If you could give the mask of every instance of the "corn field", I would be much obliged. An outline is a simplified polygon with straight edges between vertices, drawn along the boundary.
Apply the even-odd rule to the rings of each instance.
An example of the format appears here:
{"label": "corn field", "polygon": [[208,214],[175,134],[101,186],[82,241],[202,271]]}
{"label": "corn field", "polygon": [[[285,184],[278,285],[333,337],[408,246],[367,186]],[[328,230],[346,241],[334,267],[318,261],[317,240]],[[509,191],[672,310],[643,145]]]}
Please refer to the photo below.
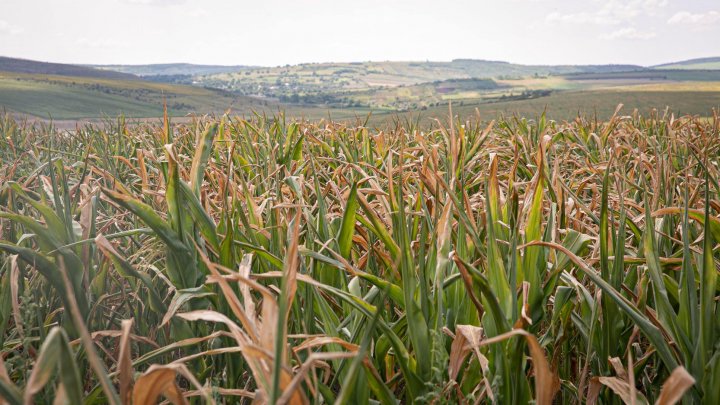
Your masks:
{"label": "corn field", "polygon": [[305,404],[485,403],[508,404],[671,404],[720,403],[720,313],[717,309],[720,226],[720,118],[677,117],[654,111],[647,115],[613,116],[605,121],[580,117],[571,122],[500,117],[495,121],[443,119],[422,127],[410,121],[380,130],[365,125],[287,119],[283,116],[198,117],[190,123],[127,123],[121,118],[67,132],[0,117],[0,403],[108,404],[210,403]]}

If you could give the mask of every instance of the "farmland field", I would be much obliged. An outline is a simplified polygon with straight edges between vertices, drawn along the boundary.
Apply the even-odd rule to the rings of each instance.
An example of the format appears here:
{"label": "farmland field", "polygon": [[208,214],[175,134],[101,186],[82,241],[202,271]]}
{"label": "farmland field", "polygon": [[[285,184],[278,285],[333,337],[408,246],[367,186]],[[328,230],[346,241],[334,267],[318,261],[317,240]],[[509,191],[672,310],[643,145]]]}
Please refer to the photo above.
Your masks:
{"label": "farmland field", "polygon": [[500,114],[536,117],[546,110],[553,119],[573,119],[579,112],[596,113],[602,118],[608,118],[620,102],[625,105],[624,113],[630,113],[636,108],[645,113],[655,109],[662,110],[669,106],[677,114],[695,114],[709,117],[712,108],[720,106],[720,81],[679,81],[643,82],[636,79],[630,82],[617,79],[593,80],[567,80],[562,77],[532,78],[509,80],[461,79],[391,88],[357,91],[351,97],[358,106],[345,107],[311,104],[283,104],[275,100],[265,100],[202,87],[132,80],[104,79],[0,72],[0,107],[5,110],[33,117],[66,121],[67,126],[75,127],[70,120],[87,119],[91,120],[123,114],[129,118],[151,118],[161,115],[163,102],[167,102],[170,114],[181,117],[193,114],[230,112],[250,116],[253,112],[274,114],[283,109],[290,118],[353,120],[371,115],[370,124],[382,126],[393,121],[398,117],[434,118],[447,112],[449,102],[461,117],[472,117],[478,109],[485,118]]}
{"label": "farmland field", "polygon": [[695,59],[672,63],[664,64],[656,66],[656,68],[661,69],[675,69],[694,70],[698,69],[715,70],[720,70],[720,58],[716,57],[711,57],[709,58],[703,58]]}
{"label": "farmland field", "polygon": [[166,101],[172,112],[182,115],[189,112],[202,111],[221,111],[231,109],[239,113],[263,109],[267,103],[217,90],[198,87],[148,82],[139,80],[116,79],[38,74],[12,73],[0,71],[0,106],[8,110],[38,116],[44,118],[67,119],[90,118],[106,116],[116,116],[122,113],[131,117],[156,117],[162,114],[163,101]]}
{"label": "farmland field", "polygon": [[[460,118],[446,116],[447,108],[424,111],[441,120],[417,127],[412,119],[384,130],[353,124],[258,115],[250,119],[229,115],[197,118],[178,124],[165,115],[158,123],[127,124],[123,118],[66,132],[19,124],[8,115],[0,119],[0,397],[9,403],[155,404],[160,396],[174,403],[538,403],[675,403],[720,403],[718,282],[720,118],[716,111],[718,89],[709,84],[669,89],[662,84],[645,86],[640,100],[621,90],[559,93],[518,104],[483,104],[479,121],[472,106],[455,106]],[[589,109],[570,123],[537,113],[544,103],[565,112]],[[613,102],[658,106],[655,112],[609,111],[603,108]],[[525,118],[498,117],[505,108],[518,108]],[[664,106],[703,117],[665,114]]]}
{"label": "farmland field", "polygon": [[[684,82],[680,83],[653,84],[600,88],[589,90],[571,90],[553,93],[549,96],[522,100],[488,102],[481,100],[463,100],[461,105],[457,100],[453,104],[453,110],[464,117],[472,117],[479,111],[484,118],[489,119],[499,114],[506,115],[516,115],[520,117],[536,117],[546,111],[548,116],[558,120],[572,120],[580,114],[597,114],[598,118],[604,119],[612,115],[617,105],[623,104],[622,113],[630,114],[637,108],[642,114],[648,114],[654,109],[661,111],[667,109],[676,115],[692,114],[707,117],[711,117],[714,109],[720,109],[720,82]],[[415,113],[403,114],[407,116],[436,117],[449,111],[446,104]]]}
{"label": "farmland field", "polygon": [[[553,119],[572,119],[581,111],[609,118],[617,104],[624,103],[629,114],[635,108],[643,112],[670,107],[677,113],[708,115],[711,108],[720,105],[720,70],[691,69],[698,61],[677,62],[684,68],[623,65],[520,65],[502,62],[460,59],[449,62],[372,62],[307,64],[267,67],[172,64],[146,65],[109,65],[95,69],[85,66],[47,63],[0,57],[0,109],[35,122],[63,121],[60,126],[73,127],[71,120],[94,121],[119,115],[144,120],[162,114],[162,104],[167,101],[170,115],[186,120],[195,115],[229,113],[247,117],[255,114],[275,114],[283,110],[289,118],[351,120],[372,114],[370,123],[389,123],[399,115],[437,117],[452,103],[461,116],[474,115],[476,109],[488,117],[499,113],[535,116],[547,109]],[[702,59],[703,64],[715,59]]]}

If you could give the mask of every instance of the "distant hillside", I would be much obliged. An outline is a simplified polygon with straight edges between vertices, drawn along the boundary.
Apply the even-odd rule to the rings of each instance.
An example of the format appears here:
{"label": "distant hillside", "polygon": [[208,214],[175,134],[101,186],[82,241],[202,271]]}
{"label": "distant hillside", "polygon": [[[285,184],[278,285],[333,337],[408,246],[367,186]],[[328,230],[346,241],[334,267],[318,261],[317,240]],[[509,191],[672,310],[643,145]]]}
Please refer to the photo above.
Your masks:
{"label": "distant hillside", "polygon": [[357,99],[365,96],[350,93],[364,92],[386,88],[397,88],[449,80],[519,80],[524,78],[579,73],[604,73],[634,71],[641,71],[647,69],[636,65],[524,65],[505,62],[468,59],[458,59],[448,62],[417,61],[401,62],[310,63],[295,65],[249,68],[239,72],[204,75],[193,78],[191,83],[232,91],[243,95],[258,96],[283,100],[313,100],[313,102],[353,105],[360,101],[362,105],[379,106],[396,106],[408,104],[407,96],[418,96],[417,89],[402,90],[381,95],[382,101],[375,100],[369,103]]}
{"label": "distant hillside", "polygon": [[671,69],[667,68],[663,69],[657,69],[627,72],[608,72],[586,73],[575,73],[562,76],[567,80],[580,80],[584,81],[601,80],[628,80],[638,82],[649,80],[652,81],[702,81],[715,82],[720,81],[720,70]]}
{"label": "distant hillside", "polygon": [[237,113],[248,113],[266,108],[274,108],[265,101],[237,95],[221,90],[190,86],[145,81],[134,76],[129,80],[58,75],[0,72],[0,110],[26,114],[44,118],[67,119],[90,118],[123,114],[129,117],[156,117],[161,115],[163,103],[167,102],[170,113],[174,115],[221,113],[229,109]]}
{"label": "distant hillside", "polygon": [[448,63],[449,68],[457,68],[466,71],[473,77],[489,78],[503,76],[518,76],[541,75],[558,74],[612,72],[621,72],[642,70],[647,68],[636,65],[620,65],[616,64],[600,65],[530,65],[516,64],[507,62],[470,59],[456,59]]}
{"label": "distant hillside", "polygon": [[720,70],[720,57],[710,57],[706,58],[700,58],[664,64],[653,66],[653,68],[658,69],[671,69],[694,70]]}
{"label": "distant hillside", "polygon": [[[666,108],[677,114],[690,114],[702,116],[712,116],[712,108],[719,108],[720,92],[720,82],[693,83],[665,83],[615,88],[558,92],[545,97],[495,102],[473,102],[467,100],[463,103],[453,103],[453,113],[464,119],[475,116],[479,112],[481,117],[487,119],[501,114],[531,118],[538,117],[544,112],[555,120],[572,120],[580,114],[591,116],[595,114],[603,120],[611,116],[618,105],[623,104],[622,114],[631,114],[635,108],[645,115],[656,108],[661,114]],[[423,111],[413,111],[399,115],[404,119],[433,118],[447,116],[448,108],[446,103]],[[373,118],[373,124],[377,125],[389,121],[397,120],[398,114],[376,114]]]}
{"label": "distant hillside", "polygon": [[[207,76],[231,74],[250,75],[257,71],[285,71],[330,70],[334,75],[336,68],[342,69],[352,65],[352,70],[363,67],[370,71],[385,68],[389,73],[399,76],[408,76],[408,80],[403,80],[403,84],[415,84],[429,81],[466,78],[492,78],[500,76],[516,76],[581,73],[616,72],[633,71],[645,69],[643,66],[631,65],[524,65],[505,62],[474,59],[456,59],[450,62],[361,62],[339,63],[310,63],[287,66],[269,67],[237,65],[202,65],[183,63],[132,65],[87,65],[94,68],[126,73],[144,77],[153,80],[150,76]],[[436,77],[434,73],[440,73],[441,77]]]}
{"label": "distant hillside", "polygon": [[130,74],[119,72],[96,69],[89,67],[76,65],[44,62],[14,58],[0,56],[0,71],[17,73],[38,74],[95,78],[99,78],[129,80],[138,79],[138,77]]}
{"label": "distant hillside", "polygon": [[[627,105],[632,105],[638,93],[637,106],[673,105],[687,112],[700,112],[694,99],[706,101],[720,93],[720,58],[704,58],[653,67],[630,65],[524,65],[498,61],[459,59],[451,61],[316,63],[270,67],[203,65],[183,64],[78,66],[0,57],[0,109],[42,117],[70,119],[122,114],[133,117],[151,117],[161,114],[164,100],[173,115],[220,113],[230,109],[239,113],[282,109],[298,116],[345,116],[372,111],[376,114],[442,110],[449,102],[461,109],[482,105],[484,110],[502,111],[501,106],[539,106],[558,104],[566,94],[575,101],[585,95],[613,96],[607,106],[622,100],[618,96],[629,97]],[[675,96],[687,103],[672,102]],[[562,108],[573,110],[573,103]]]}
{"label": "distant hillside", "polygon": [[250,67],[239,65],[232,66],[216,65],[202,65],[183,63],[172,63],[168,64],[125,65],[88,65],[91,67],[108,71],[116,71],[145,77],[150,76],[166,76],[187,75],[191,76],[200,75],[207,75],[240,71]]}

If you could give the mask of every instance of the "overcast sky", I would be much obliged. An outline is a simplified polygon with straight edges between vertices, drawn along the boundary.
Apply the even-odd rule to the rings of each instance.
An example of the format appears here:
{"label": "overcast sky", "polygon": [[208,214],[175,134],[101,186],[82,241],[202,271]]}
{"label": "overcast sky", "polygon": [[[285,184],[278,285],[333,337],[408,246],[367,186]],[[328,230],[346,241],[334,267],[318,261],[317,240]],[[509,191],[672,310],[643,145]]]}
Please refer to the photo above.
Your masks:
{"label": "overcast sky", "polygon": [[277,65],[310,62],[386,60],[450,60],[456,58],[473,58],[544,64],[630,63],[647,65],[706,56],[720,56],[720,0],[331,0],[0,0],[0,55],[69,63],[121,63],[126,64],[184,62],[206,64]]}

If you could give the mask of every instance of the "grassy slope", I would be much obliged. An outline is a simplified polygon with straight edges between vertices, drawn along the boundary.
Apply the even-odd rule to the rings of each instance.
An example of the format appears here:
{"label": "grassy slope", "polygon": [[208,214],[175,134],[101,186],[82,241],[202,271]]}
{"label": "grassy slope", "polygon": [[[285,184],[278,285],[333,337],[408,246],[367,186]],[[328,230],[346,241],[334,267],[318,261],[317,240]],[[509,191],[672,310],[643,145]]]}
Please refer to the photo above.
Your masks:
{"label": "grassy slope", "polygon": [[138,79],[137,77],[131,74],[115,71],[100,70],[85,66],[56,63],[42,62],[38,61],[14,58],[0,56],[0,71],[9,72],[35,74],[60,75],[68,76],[100,78],[129,80]]}
{"label": "grassy slope", "polygon": [[0,106],[12,111],[39,116],[44,118],[69,119],[97,116],[105,114],[112,115],[123,113],[129,116],[147,116],[160,114],[162,109],[157,106],[120,97],[86,90],[78,86],[68,87],[34,81],[18,81],[14,78],[4,74],[0,74]]}
{"label": "grassy slope", "polygon": [[266,107],[262,102],[246,97],[240,97],[224,92],[197,87],[147,82],[140,80],[124,80],[40,75],[0,72],[0,107],[17,112],[59,119],[70,119],[108,115],[116,115],[122,113],[132,117],[152,117],[161,114],[163,99],[166,99],[172,113],[182,115],[192,112],[204,113],[225,111],[230,108],[237,113],[245,113]]}
{"label": "grassy slope", "polygon": [[[539,90],[568,91],[584,91],[611,88],[624,88],[631,93],[636,90],[630,86],[657,83],[670,86],[679,81],[720,81],[720,71],[701,70],[645,69],[629,66],[528,66],[497,62],[469,60],[458,60],[450,62],[380,62],[308,64],[282,67],[250,69],[244,72],[206,76],[196,79],[205,85],[233,90],[243,94],[256,94],[288,100],[294,97],[304,103],[320,105],[327,104],[339,108],[360,105],[373,108],[380,113],[384,111],[410,111],[436,107],[451,100],[474,104],[508,98],[527,98],[521,93]],[[440,91],[438,81],[491,77],[503,88],[455,89],[451,91]],[[518,106],[528,111],[526,105],[535,106],[537,102],[502,101],[501,110],[507,105]],[[656,105],[652,99],[640,94],[638,99],[629,100],[643,108],[647,105]],[[569,108],[577,110],[574,105],[564,105],[556,108],[566,117]],[[674,94],[682,98],[688,94]],[[673,105],[686,105],[669,102]]]}
{"label": "grassy slope", "polygon": [[333,90],[387,86],[409,85],[440,80],[471,78],[486,78],[502,76],[517,76],[556,74],[640,69],[636,66],[566,66],[520,65],[501,62],[474,60],[455,60],[450,62],[378,62],[305,64],[290,66],[267,68],[254,68],[243,72],[212,75],[198,79],[203,83],[223,88],[237,88],[245,84],[266,85],[270,86],[287,83],[291,86],[318,86]]}
{"label": "grassy slope", "polygon": [[[518,104],[517,98],[534,98],[543,91],[564,92],[568,91],[581,92],[589,92],[602,91],[602,101],[609,92],[618,92],[636,94],[630,101],[638,101],[640,107],[644,107],[650,99],[643,94],[651,90],[676,92],[667,96],[671,98],[668,104],[685,106],[685,102],[677,104],[673,97],[685,97],[696,91],[715,91],[720,81],[720,71],[679,71],[659,71],[616,73],[594,73],[553,76],[528,77],[520,79],[495,80],[494,86],[484,86],[481,80],[469,79],[461,81],[464,85],[450,81],[356,91],[343,93],[342,96],[365,105],[380,107],[396,111],[423,109],[452,101],[456,103],[473,104],[501,101],[504,105],[523,105],[522,99]],[[523,93],[535,93],[529,97]],[[558,108],[565,111],[565,105]],[[684,92],[677,91],[684,88]]]}
{"label": "grassy slope", "polygon": [[592,73],[579,73],[564,75],[564,78],[571,81],[580,80],[584,81],[597,80],[603,81],[608,80],[659,81],[720,81],[720,71],[710,70],[698,70],[658,69],[656,70],[651,70],[631,72],[614,72]]}
{"label": "grassy slope", "polygon": [[511,87],[505,84],[499,84],[491,79],[452,79],[443,81],[391,87],[375,88],[366,90],[356,91],[340,94],[342,96],[366,106],[370,106],[376,109],[388,109],[392,110],[403,109],[414,109],[426,105],[453,99],[480,98],[488,95],[506,93]]}
{"label": "grassy slope", "polygon": [[[486,116],[501,113],[518,113],[524,115],[537,115],[547,107],[551,117],[558,119],[572,118],[578,110],[597,111],[600,116],[610,116],[617,104],[624,103],[628,112],[632,107],[644,110],[672,105],[680,112],[708,115],[708,107],[720,104],[720,89],[717,82],[676,82],[666,79],[685,80],[691,79],[704,80],[718,79],[720,72],[651,71],[664,77],[649,77],[647,71],[630,74],[601,73],[499,80],[500,89],[477,89],[469,88],[442,94],[436,91],[439,84],[424,84],[352,92],[366,105],[375,105],[375,108],[333,108],[309,105],[280,105],[222,91],[198,87],[133,80],[42,75],[0,72],[0,108],[41,117],[67,120],[107,115],[114,116],[122,113],[131,117],[154,117],[159,115],[165,97],[172,115],[180,116],[195,112],[200,113],[223,112],[230,108],[235,113],[246,114],[252,111],[274,111],[285,110],[288,116],[316,119],[330,117],[341,120],[364,116],[373,111],[375,123],[393,116],[380,106],[398,97],[409,100],[408,108],[431,100],[429,110],[421,114],[446,113],[446,102],[454,99],[455,110],[464,114],[471,113],[477,108]],[[404,68],[417,70],[432,67],[432,63],[415,65],[386,62],[372,64],[381,71],[370,74],[374,79],[400,77],[404,80],[425,80],[431,77],[417,74],[409,78],[401,75],[410,73]],[[548,97],[525,100],[504,101],[487,104],[488,98],[497,98],[500,93],[516,94],[533,89],[562,90]],[[347,69],[364,69],[368,64],[335,64]],[[328,67],[324,65],[300,65],[309,68]],[[352,75],[347,71],[335,76]]]}
{"label": "grassy slope", "polygon": [[[672,105],[672,111],[677,114],[695,114],[703,116],[710,116],[713,108],[720,108],[720,83],[697,82],[699,83],[675,83],[642,85],[623,88],[611,88],[583,91],[571,91],[556,93],[549,96],[535,99],[493,103],[484,103],[464,101],[462,105],[454,103],[453,112],[464,117],[473,116],[478,109],[482,118],[490,119],[500,114],[513,114],[530,117],[538,116],[545,110],[550,118],[558,120],[571,120],[581,111],[587,114],[596,114],[603,119],[610,117],[619,103],[624,105],[622,112],[628,114],[636,108],[645,113],[654,108],[660,110]],[[386,122],[394,117],[409,118],[447,116],[448,106],[430,108],[426,111],[400,114],[388,114],[375,116],[372,122],[377,123]]]}
{"label": "grassy slope", "polygon": [[720,61],[716,61],[718,62],[713,62],[701,63],[685,65],[682,64],[665,66],[662,68],[667,69],[690,70],[700,69],[701,70],[720,70]]}
{"label": "grassy slope", "polygon": [[248,68],[247,66],[237,65],[233,66],[213,65],[200,65],[184,63],[171,63],[169,64],[128,65],[90,65],[91,67],[105,71],[111,71],[122,72],[135,75],[142,76],[173,75],[205,75],[239,71]]}
{"label": "grassy slope", "polygon": [[711,57],[709,58],[704,58],[694,59],[683,61],[660,65],[653,67],[660,69],[680,69],[684,70],[691,69],[701,69],[720,70],[720,57]]}
{"label": "grassy slope", "polygon": [[[291,117],[350,119],[367,115],[372,110],[366,108],[338,109],[307,106],[290,106],[266,105],[248,97],[232,97],[225,93],[202,88],[138,81],[122,81],[0,73],[0,107],[13,111],[54,119],[72,119],[108,115],[112,116],[122,113],[131,117],[154,117],[161,113],[163,94],[167,97],[170,113],[179,116],[187,114],[191,110],[174,107],[183,103],[199,113],[222,112],[231,106],[235,113],[248,113],[254,110],[271,112],[283,109]],[[454,110],[463,115],[473,114],[477,107],[484,117],[505,113],[516,113],[529,116],[538,115],[547,107],[551,117],[557,119],[569,119],[574,117],[578,110],[595,111],[602,117],[611,115],[617,104],[624,103],[628,112],[633,108],[645,110],[673,105],[676,111],[695,114],[708,115],[710,106],[720,106],[720,84],[713,82],[698,83],[662,83],[628,87],[604,88],[588,90],[571,90],[536,99],[489,103],[482,103],[478,100],[454,101]],[[428,116],[446,113],[448,107],[444,104],[419,113],[405,113],[401,116]],[[397,114],[374,109],[372,121],[377,123],[386,121]],[[522,82],[529,88],[541,87],[536,82]],[[105,92],[106,88],[116,92],[112,95]],[[554,83],[548,87],[558,86],[562,87],[562,83]],[[94,90],[94,84],[101,87]]]}

